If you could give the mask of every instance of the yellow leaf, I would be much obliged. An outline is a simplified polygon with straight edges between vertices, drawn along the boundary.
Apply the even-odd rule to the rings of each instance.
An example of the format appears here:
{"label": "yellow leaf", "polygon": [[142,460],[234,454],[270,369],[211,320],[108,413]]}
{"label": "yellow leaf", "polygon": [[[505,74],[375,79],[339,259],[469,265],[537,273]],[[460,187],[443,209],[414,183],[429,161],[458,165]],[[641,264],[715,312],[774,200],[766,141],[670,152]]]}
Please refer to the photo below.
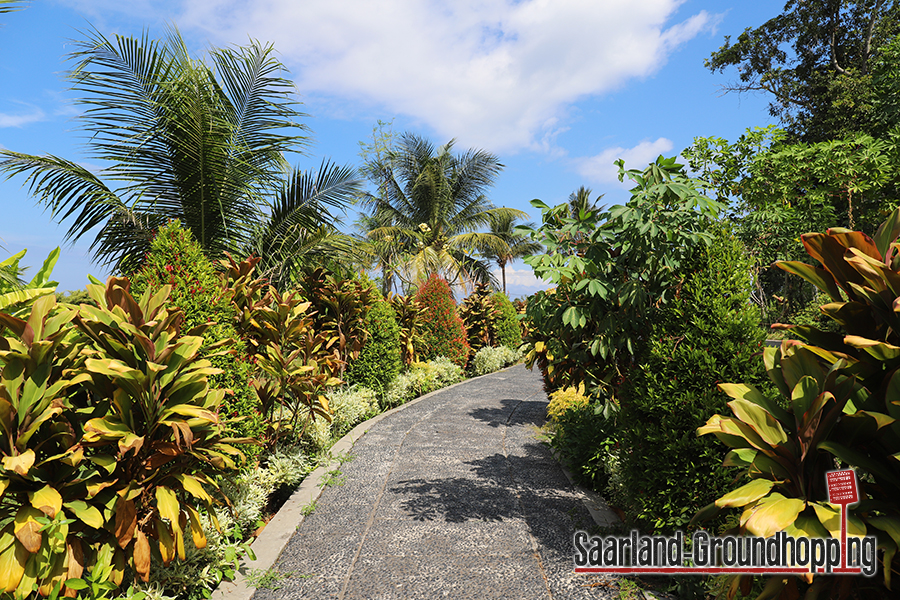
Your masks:
{"label": "yellow leaf", "polygon": [[39,510],[52,519],[62,509],[62,497],[56,490],[49,485],[47,485],[37,491],[29,493],[29,499],[32,506]]}
{"label": "yellow leaf", "polygon": [[202,525],[198,511],[191,506],[185,505],[190,521],[191,530],[195,547],[199,549],[205,548],[207,544],[207,540]]}
{"label": "yellow leaf", "polygon": [[22,506],[18,511],[15,517],[14,524],[14,534],[28,552],[33,553],[40,551],[42,537],[40,533],[41,525],[36,519],[43,516],[42,512],[30,506]]}
{"label": "yellow leaf", "polygon": [[791,525],[806,506],[806,502],[798,498],[788,498],[776,493],[764,499],[757,504],[745,525],[747,531],[757,536],[764,537],[769,537]]}
{"label": "yellow leaf", "polygon": [[157,535],[159,542],[159,549],[163,562],[163,564],[167,566],[175,558],[175,544],[172,536],[166,523],[157,519],[156,524]]}
{"label": "yellow leaf", "polygon": [[26,475],[33,465],[35,461],[35,454],[33,450],[29,449],[19,455],[15,456],[5,456],[0,462],[6,470],[15,472],[22,476]]}
{"label": "yellow leaf", "polygon": [[15,592],[18,587],[24,573],[29,554],[21,544],[13,543],[0,554],[0,588],[8,593]]}
{"label": "yellow leaf", "polygon": [[774,485],[774,482],[766,479],[755,479],[750,482],[726,494],[715,501],[716,506],[720,508],[729,507],[741,507],[756,501],[765,496],[769,493]]}

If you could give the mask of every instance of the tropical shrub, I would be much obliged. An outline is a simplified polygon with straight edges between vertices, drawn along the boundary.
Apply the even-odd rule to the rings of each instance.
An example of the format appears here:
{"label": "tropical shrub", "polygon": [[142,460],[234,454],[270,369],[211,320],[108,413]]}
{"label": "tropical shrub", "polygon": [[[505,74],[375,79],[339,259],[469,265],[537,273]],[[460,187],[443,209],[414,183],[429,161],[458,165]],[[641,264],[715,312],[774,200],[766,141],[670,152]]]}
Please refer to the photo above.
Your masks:
{"label": "tropical shrub", "polygon": [[0,263],[0,311],[15,315],[26,312],[28,307],[35,299],[55,292],[58,283],[49,279],[61,251],[57,247],[48,256],[41,267],[29,283],[19,282],[19,276],[24,269],[20,269],[19,262],[25,255],[28,250],[23,250]]}
{"label": "tropical shrub", "polygon": [[314,328],[322,334],[334,337],[336,341],[335,348],[338,358],[342,363],[338,374],[342,376],[346,364],[358,357],[368,336],[366,325],[366,317],[372,301],[374,288],[359,281],[341,278],[318,267],[300,281],[299,290],[304,299],[311,304]]}
{"label": "tropical shrub", "polygon": [[183,228],[177,219],[159,228],[151,242],[149,251],[142,261],[141,266],[130,278],[134,294],[139,295],[149,290],[152,296],[166,286],[171,288],[169,299],[171,307],[184,313],[186,330],[205,324],[209,326],[204,337],[208,342],[230,341],[222,348],[228,352],[219,352],[208,358],[220,372],[211,376],[210,385],[228,391],[220,409],[224,422],[236,436],[258,437],[263,429],[255,397],[248,384],[252,369],[246,357],[245,345],[241,340],[234,326],[236,318],[235,310],[215,268],[189,230]]}
{"label": "tropical shrub", "polygon": [[467,341],[472,351],[477,351],[485,347],[495,346],[495,324],[498,314],[490,292],[486,284],[477,284],[472,294],[467,297],[459,307],[459,315],[463,322],[467,333]]}
{"label": "tropical shrub", "polygon": [[389,385],[383,400],[383,405],[388,408],[402,404],[417,397],[458,382],[463,379],[463,372],[461,367],[449,359],[440,357],[426,363],[414,363],[406,373],[402,373]]}
{"label": "tropical shrub", "polygon": [[514,364],[522,359],[522,353],[505,346],[499,346],[495,347],[485,347],[477,351],[471,362],[470,368],[475,376],[479,376],[497,371],[509,365]]}
{"label": "tropical shrub", "polygon": [[548,250],[525,259],[538,277],[555,285],[555,289],[539,292],[529,298],[526,315],[528,328],[526,364],[539,366],[550,390],[584,383],[589,393],[612,410],[615,403],[615,389],[624,373],[633,365],[633,357],[655,310],[676,298],[684,267],[712,238],[706,230],[723,205],[700,194],[703,184],[687,177],[675,159],[660,157],[643,171],[625,170],[622,161],[618,161],[620,181],[627,176],[637,184],[625,206],[615,206],[604,212],[588,209],[571,216],[568,203],[552,208],[537,200],[531,203],[542,210],[542,226],[530,235]]}
{"label": "tropical shrub", "polygon": [[549,396],[550,401],[547,410],[547,416],[553,424],[558,424],[560,419],[569,408],[579,409],[589,404],[590,400],[584,393],[584,386],[582,385],[577,388],[573,387],[565,388],[552,392]]}
{"label": "tropical shrub", "polygon": [[466,329],[456,310],[456,306],[448,282],[433,274],[419,289],[415,297],[417,303],[428,310],[427,316],[419,325],[420,334],[418,339],[420,359],[426,361],[441,357],[447,358],[463,368],[468,360],[469,348]]}
{"label": "tropical shrub", "polygon": [[333,391],[328,394],[329,406],[333,414],[331,425],[331,434],[333,439],[338,439],[359,423],[376,414],[379,407],[377,394],[372,389],[355,385]]}
{"label": "tropical shrub", "polygon": [[366,318],[365,327],[368,332],[368,337],[357,358],[351,362],[345,376],[348,383],[361,385],[374,390],[379,393],[383,393],[387,386],[399,373],[402,366],[401,353],[401,334],[391,303],[378,298],[374,301]]}
{"label": "tropical shrub", "polygon": [[217,411],[225,391],[209,389],[208,376],[216,371],[200,354],[204,325],[182,334],[183,313],[164,309],[168,288],[153,296],[146,293],[137,301],[130,294],[128,279],[110,278],[108,284],[87,286],[97,307],[57,308],[54,295],[43,296],[34,303],[26,320],[0,313],[0,321],[13,334],[0,339],[1,378],[0,406],[6,405],[0,425],[6,435],[0,437],[3,496],[0,521],[7,524],[0,543],[0,589],[25,597],[35,591],[47,596],[52,590],[72,596],[86,586],[97,596],[111,591],[123,583],[126,567],[147,582],[153,560],[166,564],[185,557],[185,536],[189,536],[198,548],[206,545],[206,530],[198,509],[202,508],[216,526],[216,497],[224,499],[212,476],[224,469],[235,469],[242,456],[231,440],[222,437]]}
{"label": "tropical shrub", "polygon": [[395,313],[400,335],[401,360],[406,367],[418,361],[417,346],[420,333],[420,328],[429,311],[428,307],[423,306],[418,303],[415,296],[392,296],[388,298]]}
{"label": "tropical shrub", "polygon": [[714,440],[697,437],[696,431],[710,416],[725,409],[727,397],[715,385],[724,379],[762,384],[765,375],[757,359],[764,337],[757,310],[748,302],[751,288],[750,261],[741,243],[723,231],[717,231],[713,243],[698,257],[694,272],[687,274],[677,297],[656,313],[635,358],[635,364],[619,387],[620,412],[616,415],[616,440],[619,475],[614,496],[630,521],[645,530],[668,534],[685,527],[695,512],[725,492],[735,474],[722,468],[720,451]]}
{"label": "tropical shrub", "polygon": [[522,331],[519,317],[516,308],[505,294],[498,292],[493,295],[493,301],[498,313],[494,325],[494,338],[495,344],[504,346],[516,350],[521,345],[522,337]]}
{"label": "tropical shrub", "polygon": [[584,393],[584,387],[580,386],[560,389],[550,394],[551,401],[548,407],[548,416],[552,419],[548,431],[551,445],[570,469],[576,481],[592,489],[603,490],[609,480],[609,468],[608,464],[613,443],[614,421],[603,416],[603,405],[593,402]]}
{"label": "tropical shrub", "polygon": [[856,469],[861,502],[848,510],[848,535],[875,535],[883,555],[883,582],[861,577],[830,577],[819,575],[809,579],[774,577],[767,581],[764,594],[807,595],[890,597],[892,571],[898,568],[897,552],[900,547],[900,479],[897,474],[896,458],[900,452],[900,406],[900,318],[894,310],[900,296],[900,256],[897,242],[900,231],[900,207],[879,228],[874,238],[842,228],[800,236],[807,252],[819,265],[780,261],[777,266],[812,283],[832,300],[820,309],[840,326],[840,333],[822,331],[811,325],[783,326],[803,341],[785,340],[779,348],[765,348],[764,365],[774,385],[774,393],[751,385],[724,383],[718,386],[733,399],[728,404],[734,416],[713,415],[697,433],[713,434],[732,449],[724,461],[745,470],[744,484],[719,498],[696,515],[697,520],[706,519],[729,507],[743,509],[737,532],[768,537],[781,530],[794,537],[839,537],[841,528],[837,509],[827,501],[825,473],[840,467]]}

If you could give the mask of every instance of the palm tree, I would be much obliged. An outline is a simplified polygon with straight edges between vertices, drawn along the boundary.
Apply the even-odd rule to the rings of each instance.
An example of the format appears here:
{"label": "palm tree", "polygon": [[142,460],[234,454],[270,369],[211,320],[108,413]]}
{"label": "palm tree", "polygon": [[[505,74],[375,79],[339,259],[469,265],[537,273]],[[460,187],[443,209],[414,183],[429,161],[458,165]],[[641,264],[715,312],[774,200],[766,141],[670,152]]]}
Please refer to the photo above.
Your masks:
{"label": "palm tree", "polygon": [[506,265],[513,260],[527,256],[542,251],[543,246],[539,243],[530,239],[524,235],[514,230],[519,225],[532,229],[536,227],[534,223],[517,223],[518,219],[505,215],[492,220],[490,227],[490,233],[506,243],[506,250],[488,255],[501,269],[503,294],[507,294],[506,279]]}
{"label": "palm tree", "polygon": [[603,196],[601,193],[593,202],[590,198],[592,190],[581,185],[577,190],[570,195],[568,201],[570,217],[577,218],[581,211],[595,211],[600,209],[598,203]]}
{"label": "palm tree", "polygon": [[[73,56],[80,62],[69,75],[85,109],[80,118],[88,139],[88,159],[109,163],[100,176],[75,163],[55,156],[34,156],[0,150],[0,172],[25,175],[31,191],[61,221],[71,221],[65,238],[75,241],[100,226],[91,247],[96,259],[127,273],[139,265],[158,226],[178,218],[212,258],[225,251],[238,253],[267,239],[265,247],[276,248],[279,234],[300,229],[316,230],[331,218],[325,206],[341,206],[359,189],[356,173],[324,164],[320,171],[342,177],[329,179],[327,192],[315,187],[318,175],[289,169],[283,155],[306,144],[305,127],[296,120],[304,115],[295,109],[292,82],[279,76],[284,67],[273,57],[273,47],[253,43],[249,46],[210,51],[211,65],[191,58],[179,33],[173,29],[165,42],[117,36],[113,42],[94,31]],[[291,188],[308,193],[284,194]]]}
{"label": "palm tree", "polygon": [[527,217],[526,213],[514,209],[494,207],[484,194],[493,184],[503,166],[495,155],[481,150],[470,150],[461,155],[452,155],[453,141],[437,148],[426,140],[414,134],[403,133],[396,144],[374,163],[367,166],[369,177],[379,185],[380,195],[366,194],[362,203],[372,208],[380,224],[369,232],[370,239],[390,243],[403,258],[401,267],[395,273],[408,284],[423,280],[433,273],[441,274],[451,283],[494,283],[488,263],[480,257],[505,251],[506,243],[495,235],[478,231],[500,217]]}

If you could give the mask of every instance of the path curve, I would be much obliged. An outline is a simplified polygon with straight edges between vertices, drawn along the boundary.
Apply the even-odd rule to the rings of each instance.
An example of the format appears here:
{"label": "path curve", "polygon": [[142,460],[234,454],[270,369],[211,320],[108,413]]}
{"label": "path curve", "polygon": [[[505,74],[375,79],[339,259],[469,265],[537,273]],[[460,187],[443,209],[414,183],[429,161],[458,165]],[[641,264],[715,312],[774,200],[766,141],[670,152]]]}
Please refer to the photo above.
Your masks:
{"label": "path curve", "polygon": [[374,424],[353,446],[353,459],[343,464],[336,484],[325,487],[313,511],[296,529],[273,568],[290,576],[278,581],[278,589],[257,589],[253,600],[272,600],[285,598],[350,599],[474,598],[549,599],[612,598],[617,594],[607,581],[573,573],[572,533],[595,526],[580,491],[572,486],[547,447],[536,438],[548,406],[540,375],[519,366],[443,389]]}

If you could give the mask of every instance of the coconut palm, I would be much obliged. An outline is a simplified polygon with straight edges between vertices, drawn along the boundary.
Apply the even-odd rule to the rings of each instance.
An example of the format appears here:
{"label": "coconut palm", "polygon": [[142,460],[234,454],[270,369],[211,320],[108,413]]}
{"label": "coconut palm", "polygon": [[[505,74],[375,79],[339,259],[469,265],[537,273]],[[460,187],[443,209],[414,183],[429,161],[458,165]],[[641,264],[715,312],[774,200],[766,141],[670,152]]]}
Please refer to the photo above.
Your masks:
{"label": "coconut palm", "polygon": [[373,214],[382,224],[368,232],[371,239],[389,242],[404,259],[396,274],[409,284],[424,280],[432,273],[443,275],[451,284],[495,283],[484,256],[504,252],[507,246],[498,236],[478,231],[489,226],[492,221],[501,217],[527,217],[526,213],[514,209],[494,207],[484,193],[492,186],[503,166],[496,156],[485,151],[472,149],[461,155],[453,155],[453,141],[439,147],[414,134],[404,133],[384,157],[366,168],[371,178],[379,184],[379,196],[367,194],[362,203],[374,209]]}
{"label": "coconut palm", "polygon": [[574,218],[578,217],[579,212],[584,211],[595,211],[600,209],[598,203],[604,195],[600,194],[595,200],[590,200],[592,189],[581,186],[569,196],[568,203],[570,216]]}
{"label": "coconut palm", "polygon": [[[99,175],[74,162],[52,156],[33,156],[0,150],[0,169],[10,175],[25,175],[31,191],[61,221],[69,221],[66,238],[75,241],[100,227],[91,247],[97,260],[127,272],[135,268],[144,257],[154,230],[171,219],[179,219],[212,258],[225,251],[237,253],[254,246],[287,247],[277,243],[279,234],[300,229],[314,231],[330,219],[326,206],[341,206],[357,191],[356,173],[324,164],[320,172],[342,177],[329,179],[326,192],[315,187],[320,175],[289,169],[283,154],[303,147],[307,138],[292,96],[293,84],[281,76],[284,67],[274,58],[272,46],[252,45],[209,52],[210,64],[191,58],[179,33],[174,29],[164,42],[117,36],[112,41],[95,32],[73,54],[79,63],[69,75],[85,109],[80,118],[88,139],[88,160],[109,164]],[[289,188],[309,193],[283,194]]]}
{"label": "coconut palm", "polygon": [[507,294],[506,277],[506,265],[513,260],[537,253],[543,250],[543,246],[539,243],[516,231],[515,227],[520,226],[535,229],[535,224],[531,222],[523,223],[518,223],[519,219],[504,215],[492,220],[490,227],[490,233],[506,243],[506,250],[499,252],[489,253],[488,256],[501,268],[502,288],[503,293]]}

